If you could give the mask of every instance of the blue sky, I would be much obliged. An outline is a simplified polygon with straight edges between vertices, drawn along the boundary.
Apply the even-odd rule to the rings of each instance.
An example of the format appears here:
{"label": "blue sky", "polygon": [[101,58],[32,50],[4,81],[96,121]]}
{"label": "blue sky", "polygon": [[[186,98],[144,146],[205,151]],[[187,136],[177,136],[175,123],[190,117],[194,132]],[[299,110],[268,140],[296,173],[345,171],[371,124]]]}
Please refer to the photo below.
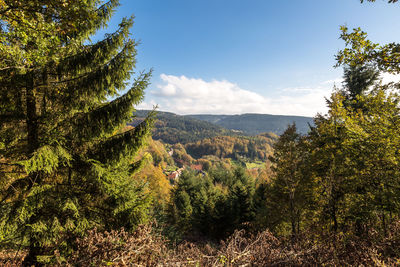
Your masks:
{"label": "blue sky", "polygon": [[160,110],[175,112],[179,114],[208,113],[220,114],[257,113],[283,114],[312,116],[319,112],[326,112],[324,96],[329,96],[334,84],[340,85],[342,70],[333,68],[335,55],[345,44],[338,38],[340,34],[339,25],[346,25],[350,28],[359,27],[366,31],[372,41],[382,43],[400,41],[400,5],[387,3],[379,0],[375,3],[361,3],[357,0],[166,0],[121,0],[121,5],[110,22],[107,30],[99,32],[94,40],[102,37],[104,33],[115,30],[122,17],[134,14],[136,18],[131,37],[142,42],[138,48],[137,70],[154,68],[152,83],[146,91],[146,98],[139,108],[149,108],[158,103]]}

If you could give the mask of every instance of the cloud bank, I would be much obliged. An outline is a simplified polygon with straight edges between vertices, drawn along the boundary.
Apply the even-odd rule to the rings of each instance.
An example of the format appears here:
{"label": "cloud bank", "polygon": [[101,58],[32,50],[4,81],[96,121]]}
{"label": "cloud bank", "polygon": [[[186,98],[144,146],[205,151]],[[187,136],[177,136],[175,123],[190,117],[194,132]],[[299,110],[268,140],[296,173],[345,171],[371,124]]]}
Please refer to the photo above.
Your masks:
{"label": "cloud bank", "polygon": [[[145,109],[150,109],[157,104],[160,110],[173,112],[179,114],[231,114],[258,113],[288,115],[315,116],[318,112],[323,114],[327,112],[325,97],[329,97],[333,89],[334,85],[341,87],[342,79],[337,79],[321,82],[317,87],[308,87],[288,88],[281,90],[277,96],[269,97],[247,90],[240,88],[237,84],[224,80],[219,80],[206,81],[202,79],[190,78],[183,76],[178,76],[162,74],[161,77],[162,83],[157,85],[157,89],[150,92],[151,100],[141,104],[138,108]],[[398,80],[398,78],[391,75],[385,75],[381,78],[386,82]]]}
{"label": "cloud bank", "polygon": [[314,88],[288,88],[282,91],[280,95],[276,97],[267,97],[257,93],[240,88],[238,85],[225,80],[217,81],[219,80],[205,81],[202,79],[189,78],[185,76],[178,76],[162,74],[161,76],[162,84],[157,85],[157,89],[150,92],[151,100],[143,103],[137,108],[150,109],[156,104],[159,106],[159,110],[166,111],[170,111],[179,114],[230,114],[259,113],[289,115],[314,116],[318,112],[326,112],[324,96],[329,96],[332,89],[332,84],[325,84],[325,86]]}

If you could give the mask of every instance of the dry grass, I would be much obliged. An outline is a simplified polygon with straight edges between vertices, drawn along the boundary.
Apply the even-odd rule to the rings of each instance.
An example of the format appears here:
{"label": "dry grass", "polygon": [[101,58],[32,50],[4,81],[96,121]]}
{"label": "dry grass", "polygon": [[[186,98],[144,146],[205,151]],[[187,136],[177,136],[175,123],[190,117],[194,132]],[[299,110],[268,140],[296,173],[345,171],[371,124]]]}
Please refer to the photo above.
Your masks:
{"label": "dry grass", "polygon": [[[207,266],[299,266],[308,265],[318,266],[322,265],[329,266],[398,266],[400,262],[400,222],[393,224],[388,236],[384,238],[375,231],[370,231],[364,238],[346,237],[342,235],[330,235],[325,237],[313,238],[306,234],[294,240],[276,237],[267,230],[254,235],[248,235],[243,231],[236,231],[231,237],[217,245],[209,243],[199,243],[184,242],[172,248],[168,247],[168,242],[159,235],[154,233],[151,225],[140,226],[135,233],[129,234],[123,230],[101,233],[95,229],[89,232],[87,236],[76,241],[77,251],[65,262],[59,262],[55,265],[74,266]],[[22,261],[23,255],[15,260],[15,252],[5,251],[0,256],[0,266],[19,266]]]}
{"label": "dry grass", "polygon": [[21,266],[26,253],[22,252],[18,252],[10,250],[3,250],[5,251],[0,251],[0,266],[4,267]]}

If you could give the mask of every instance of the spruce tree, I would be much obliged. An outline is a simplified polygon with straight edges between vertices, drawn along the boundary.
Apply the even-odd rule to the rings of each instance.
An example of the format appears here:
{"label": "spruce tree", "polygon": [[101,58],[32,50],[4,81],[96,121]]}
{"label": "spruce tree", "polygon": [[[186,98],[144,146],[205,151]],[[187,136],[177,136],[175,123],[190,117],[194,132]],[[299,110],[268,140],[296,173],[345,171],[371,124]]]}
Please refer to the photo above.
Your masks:
{"label": "spruce tree", "polygon": [[379,78],[379,72],[374,68],[370,66],[366,65],[351,65],[344,67],[344,74],[343,79],[344,79],[342,92],[345,97],[343,104],[346,106],[350,106],[355,109],[362,109],[365,108],[361,106],[357,98],[360,96],[365,95],[372,86],[375,85]]}
{"label": "spruce tree", "polygon": [[269,159],[273,165],[272,168],[274,174],[271,185],[268,192],[271,203],[268,204],[275,214],[275,218],[276,222],[289,223],[292,237],[294,237],[300,232],[300,225],[306,211],[312,201],[310,192],[313,188],[312,178],[308,175],[306,166],[309,155],[304,137],[297,133],[297,128],[294,123],[288,126],[284,133],[282,134],[274,145],[274,155],[269,157]]}
{"label": "spruce tree", "polygon": [[400,119],[399,94],[387,93],[387,86],[381,86],[369,94],[359,98],[359,102],[365,107],[366,112],[350,113],[344,120],[345,126],[351,135],[347,138],[345,147],[346,153],[351,160],[350,168],[354,169],[354,176],[349,178],[348,184],[351,186],[349,191],[347,209],[347,218],[353,220],[356,234],[361,235],[365,233],[369,227],[375,223],[375,229],[381,229],[383,234],[387,235],[388,223],[398,218],[400,209],[400,171],[398,167],[400,163],[399,149],[400,143]]}
{"label": "spruce tree", "polygon": [[79,0],[32,0],[28,1],[6,0],[0,3],[0,188],[0,242],[2,246],[26,247],[29,252],[25,260],[26,265],[49,261],[57,250],[62,256],[67,254],[75,237],[83,234],[90,228],[110,229],[122,227],[130,229],[145,219],[150,202],[145,186],[134,179],[133,175],[142,162],[132,162],[136,152],[142,145],[152,125],[152,114],[134,129],[123,132],[121,128],[131,119],[134,108],[143,98],[144,90],[149,83],[150,72],[137,74],[132,85],[123,95],[118,94],[127,87],[135,66],[136,42],[128,36],[134,18],[124,18],[116,32],[106,35],[104,40],[93,43],[89,39],[95,32],[106,25],[119,1]]}
{"label": "spruce tree", "polygon": [[311,143],[312,150],[311,154],[312,170],[313,174],[316,178],[316,194],[318,203],[319,215],[321,220],[320,224],[336,232],[342,228],[344,219],[343,212],[346,206],[346,198],[348,191],[347,183],[348,179],[353,173],[353,169],[349,167],[350,160],[345,152],[344,147],[348,136],[348,132],[343,122],[348,114],[348,110],[343,107],[343,102],[345,98],[342,93],[335,91],[327,102],[329,109],[328,114],[324,115],[317,115],[314,119],[315,126],[311,129],[308,138]]}

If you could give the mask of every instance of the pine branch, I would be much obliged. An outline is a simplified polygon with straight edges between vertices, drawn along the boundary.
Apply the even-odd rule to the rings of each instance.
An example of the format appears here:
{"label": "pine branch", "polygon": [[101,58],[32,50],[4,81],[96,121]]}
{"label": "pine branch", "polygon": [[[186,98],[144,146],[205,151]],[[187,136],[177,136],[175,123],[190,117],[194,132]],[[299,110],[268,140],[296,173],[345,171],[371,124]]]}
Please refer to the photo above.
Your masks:
{"label": "pine branch", "polygon": [[[106,95],[112,96],[116,94],[116,89],[121,89],[125,87],[124,81],[131,75],[130,71],[135,67],[135,56],[136,54],[134,41],[129,41],[125,46],[122,51],[106,64],[89,73],[71,79],[52,82],[49,83],[56,85],[67,84],[65,91],[68,97],[68,101],[76,101],[77,99],[94,97],[103,100]],[[74,102],[70,103],[74,105]]]}
{"label": "pine branch", "polygon": [[91,140],[104,135],[110,134],[132,117],[132,114],[134,110],[133,106],[141,102],[144,94],[144,89],[148,86],[151,72],[141,75],[136,79],[131,89],[124,95],[112,101],[107,104],[89,112],[77,114],[72,119],[68,119],[62,123],[66,125],[72,122],[72,133],[73,139],[86,141]]}
{"label": "pine branch", "polygon": [[21,69],[25,70],[28,68],[25,66],[10,66],[8,67],[0,68],[0,73],[3,71],[7,71],[17,69]]}
{"label": "pine branch", "polygon": [[47,0],[43,1],[0,0],[0,26],[3,61],[0,67],[0,155],[0,177],[3,188],[0,193],[0,211],[0,236],[6,234],[19,235],[22,244],[28,244],[29,253],[25,264],[37,265],[38,256],[46,256],[62,243],[60,253],[63,258],[75,237],[96,224],[109,227],[118,227],[125,224],[134,225],[143,217],[149,201],[143,198],[143,189],[136,186],[129,172],[141,164],[132,165],[132,160],[150,132],[153,121],[153,114],[132,130],[116,135],[133,115],[134,106],[143,99],[144,89],[149,83],[150,73],[142,74],[136,79],[131,89],[121,97],[109,101],[107,96],[117,96],[119,91],[124,89],[135,65],[136,43],[129,39],[129,30],[133,23],[133,17],[122,21],[118,30],[96,43],[88,46],[90,35],[106,25],[119,1],[88,0],[84,1]]}
{"label": "pine branch", "polygon": [[4,196],[0,201],[0,203],[2,203],[10,199],[10,197],[14,196],[18,193],[19,193],[25,189],[29,186],[31,182],[28,176],[24,178],[22,178],[15,181],[10,185],[8,187],[4,192],[5,195]]}
{"label": "pine branch", "polygon": [[86,24],[83,25],[79,28],[77,30],[78,35],[74,37],[77,39],[83,39],[93,34],[98,30],[103,27],[105,27],[107,22],[111,17],[114,12],[115,8],[119,5],[119,0],[110,0],[102,5],[94,11],[96,15],[95,19],[87,21],[86,20]]}
{"label": "pine branch", "polygon": [[119,29],[105,39],[85,48],[85,50],[81,51],[77,54],[65,58],[58,64],[57,69],[57,73],[60,75],[68,75],[76,76],[78,73],[87,72],[93,69],[93,65],[94,66],[100,65],[109,60],[115,55],[120,47],[124,44],[124,40],[128,38],[129,30],[133,24],[133,17],[129,19],[124,19],[121,23]]}
{"label": "pine branch", "polygon": [[133,156],[144,143],[146,137],[151,131],[152,126],[154,122],[155,111],[150,113],[145,120],[133,129],[129,131],[117,135],[112,137],[101,143],[94,149],[88,153],[88,157],[99,161],[105,163],[111,164],[111,162],[116,162]]}

